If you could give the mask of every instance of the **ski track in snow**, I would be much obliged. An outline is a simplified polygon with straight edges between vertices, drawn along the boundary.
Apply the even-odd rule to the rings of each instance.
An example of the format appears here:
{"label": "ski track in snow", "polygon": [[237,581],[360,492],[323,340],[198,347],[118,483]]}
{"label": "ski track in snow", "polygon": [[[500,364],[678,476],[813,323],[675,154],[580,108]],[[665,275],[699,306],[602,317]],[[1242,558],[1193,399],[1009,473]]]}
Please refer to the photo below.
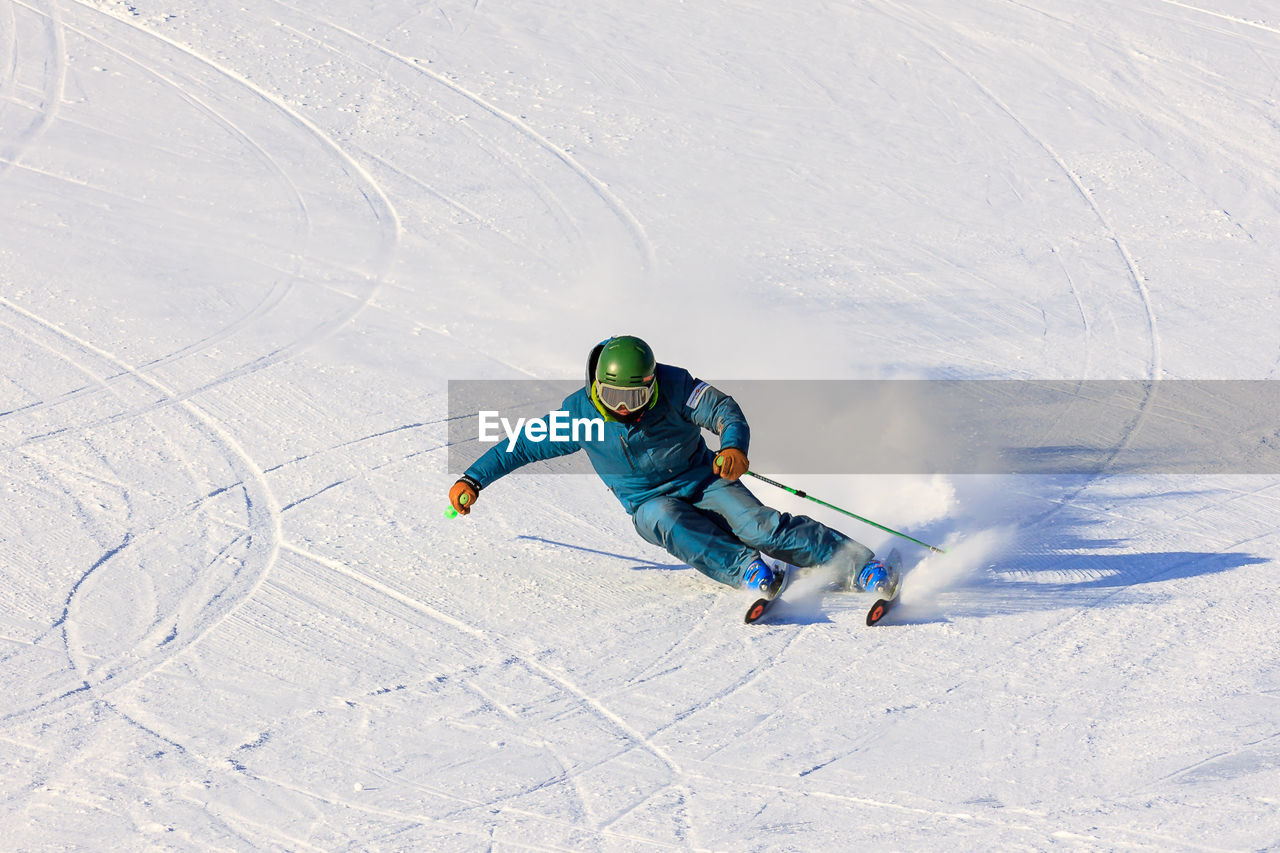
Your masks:
{"label": "ski track in snow", "polygon": [[1157,0],[1167,5],[1192,11],[1203,15],[1210,16],[1270,33],[1280,35],[1280,27],[1269,25],[1265,23],[1215,11],[1197,5],[1185,3],[1180,0]]}
{"label": "ski track in snow", "polygon": [[[421,63],[381,45],[331,21],[302,11],[279,0],[272,0],[273,5],[301,16],[310,24],[320,23],[331,31],[354,41],[359,45],[409,68],[437,84],[459,95],[497,118],[548,152],[567,167],[591,188],[630,232],[644,269],[650,269],[654,262],[653,248],[641,223],[612,191],[561,147],[557,146],[519,117],[491,103],[445,76],[424,67]],[[567,208],[562,208],[568,216],[573,216]]]}
{"label": "ski track in snow", "polygon": [[[298,222],[293,239],[300,247],[308,241],[311,224],[306,204],[298,187],[278,161],[232,120],[201,100],[197,95],[156,68],[143,63],[140,59],[83,30],[72,29],[78,34],[124,60],[142,69],[153,78],[175,89],[182,98],[194,108],[213,117],[217,122],[242,139],[248,147],[278,174],[296,206]],[[257,321],[269,314],[288,298],[299,270],[297,263],[273,284],[260,301],[246,314],[211,334],[180,349],[137,366],[137,370],[148,371],[196,355],[246,330]],[[29,411],[73,401],[87,393],[93,393],[125,378],[129,374],[119,373],[91,386],[66,393],[57,399],[39,402],[29,407]],[[281,352],[271,354],[254,366],[248,366],[225,374],[199,388],[185,393],[190,396],[278,360]],[[62,28],[61,22],[51,14],[47,19]],[[125,413],[121,417],[133,417],[145,411]],[[168,399],[163,406],[178,401],[176,396]],[[302,252],[293,252],[294,257],[299,258]]]}
{"label": "ski track in snow", "polygon": [[[42,83],[36,118],[10,141],[0,149],[0,182],[15,165],[21,162],[24,152],[39,141],[47,127],[55,121],[64,97],[67,72],[67,54],[64,30],[56,0],[50,0],[47,13],[40,13],[45,22],[44,29],[45,58],[42,64]],[[18,22],[13,6],[26,4],[15,3],[7,7],[10,25],[7,29],[11,32],[5,82],[0,88],[0,103],[16,100],[19,55]]]}
{"label": "ski track in snow", "polygon": [[17,20],[13,5],[5,5],[0,13],[5,15],[6,19],[3,31],[8,37],[5,41],[0,66],[3,70],[3,79],[0,83],[0,101],[7,103],[13,100],[16,90],[16,79],[18,71],[17,36]]}
{"label": "ski track in snow", "polygon": [[[367,171],[322,130],[279,101],[222,66],[125,19],[121,22],[192,58],[238,86],[246,88],[270,108],[284,114],[304,136],[313,137],[366,185],[361,191],[383,233],[372,273],[359,274],[370,281],[363,295],[351,298],[349,308],[294,340],[195,387],[168,395],[164,400],[89,426],[138,417],[157,407],[172,405],[286,360],[315,345],[353,322],[374,300],[395,255],[401,229],[397,215],[385,193]],[[175,90],[181,98],[198,111],[208,115],[245,142],[245,146],[277,174],[297,214],[290,240],[294,246],[287,252],[293,263],[248,312],[220,329],[173,352],[136,366],[147,373],[197,355],[264,322],[271,314],[289,302],[314,235],[304,191],[277,158],[249,132],[238,125],[234,117],[227,116],[201,98],[198,92],[136,55],[111,45],[105,32],[94,34],[87,23],[82,26],[68,26],[51,14],[48,19],[56,25],[59,33],[66,28],[143,70],[146,74]],[[92,388],[70,392],[59,399],[37,403],[32,409],[61,404],[118,380],[125,374],[119,374]],[[81,2],[81,6],[112,21],[121,21]]]}
{"label": "ski track in snow", "polygon": [[[905,24],[913,36],[920,39],[949,66],[967,78],[979,91],[1017,126],[1032,142],[1046,153],[1068,179],[1077,194],[1109,235],[1129,274],[1130,282],[1142,306],[1147,326],[1145,332],[1149,341],[1148,365],[1146,378],[1153,381],[1162,377],[1161,341],[1150,293],[1145,282],[1145,277],[1121,236],[1076,172],[1044,137],[1038,133],[972,71],[964,66],[931,40],[922,35],[922,28],[908,23],[912,13],[891,0],[877,0],[872,4],[893,7],[897,13],[894,17]],[[1141,429],[1157,393],[1153,384],[1144,397],[1134,418],[1119,441],[1109,461],[1101,466],[1103,473],[1128,446]],[[1044,523],[1058,511],[1055,507],[1035,520],[1034,524]],[[1068,283],[1076,303],[1080,303],[1079,294],[1068,273]],[[1087,484],[1067,499],[1067,503],[1088,488]],[[1081,313],[1087,333],[1089,326],[1082,306]]]}
{"label": "ski track in snow", "polygon": [[[292,343],[197,388],[180,392],[163,384],[143,371],[192,355],[244,329],[252,321],[279,305],[291,287],[276,285],[250,313],[211,336],[143,366],[134,366],[3,298],[0,303],[13,314],[56,335],[75,350],[69,353],[39,342],[93,380],[89,388],[107,390],[121,400],[125,399],[110,386],[128,378],[159,394],[159,398],[78,427],[86,430],[145,418],[160,409],[179,405],[196,423],[196,429],[224,446],[228,461],[241,471],[240,485],[257,493],[257,501],[249,500],[251,524],[244,541],[266,540],[266,553],[260,565],[237,579],[239,600],[251,596],[274,562],[280,536],[280,513],[264,475],[229,430],[190,400],[208,389],[280,362],[345,326],[372,302],[393,258],[401,227],[390,201],[367,172],[319,128],[237,75],[171,41],[132,25],[138,30],[196,59],[287,115],[301,133],[316,137],[368,184],[364,196],[382,227],[383,239],[370,289],[349,310]],[[111,683],[88,678],[85,665],[71,646],[76,624],[70,616],[78,589],[99,569],[135,542],[130,532],[120,544],[110,549],[76,581],[53,628],[62,630],[68,657],[82,686],[70,687],[27,708],[4,715],[6,723],[36,714],[62,710],[68,696],[88,702],[150,673],[221,623],[236,605],[214,598],[213,619],[204,619],[179,641],[148,639],[155,648],[127,652],[141,655],[142,661],[97,666]],[[163,72],[114,47],[84,27],[65,24],[54,5],[46,12],[18,3],[47,19],[55,35],[51,40],[59,57],[48,77],[52,79],[41,121],[18,141],[26,148],[53,119],[65,80],[65,30],[72,31],[137,66],[156,79],[177,90],[182,99],[235,133],[282,177],[298,213],[294,237],[305,245],[310,229],[307,206],[297,185],[273,156],[248,133]],[[30,436],[11,448],[16,451],[65,432],[64,427],[43,436]],[[108,364],[120,372],[108,376],[87,366],[86,358]],[[40,403],[22,410],[27,415],[43,407],[73,401],[80,391],[53,402]],[[6,152],[9,164],[18,162],[18,151]],[[79,4],[98,16],[104,13],[85,4]],[[157,623],[169,623],[172,617],[160,616]],[[254,507],[266,506],[265,519]]]}
{"label": "ski track in snow", "polygon": [[[146,646],[125,650],[118,660],[94,667],[102,674],[91,677],[85,659],[72,648],[76,626],[73,611],[77,593],[86,580],[135,542],[130,531],[118,545],[110,549],[85,572],[68,593],[61,617],[50,627],[61,630],[67,654],[79,683],[50,698],[43,698],[34,705],[5,713],[0,723],[10,723],[35,715],[65,710],[65,700],[74,696],[77,701],[92,701],[155,670],[175,654],[193,643],[224,619],[229,611],[225,602],[192,627],[193,634],[173,643],[168,637],[156,642],[153,635],[147,638]],[[258,565],[249,567],[245,578],[236,578],[239,588],[233,599],[250,596],[275,561],[280,535],[279,511],[265,476],[227,429],[192,403],[182,402],[181,407],[204,437],[222,446],[229,464],[240,472],[244,484],[250,523],[247,539],[265,541],[265,546],[256,546]],[[144,385],[163,395],[170,395],[169,390],[114,356],[1,298],[5,308],[55,334],[78,352],[61,355],[91,377],[96,373],[85,364],[87,359],[100,360],[124,371]],[[173,615],[161,615],[158,621],[167,630]],[[158,535],[163,528],[152,528],[146,535]],[[257,500],[249,496],[256,492]]]}
{"label": "ski track in snow", "polygon": [[[604,700],[575,683],[566,673],[547,666],[501,637],[465,620],[459,619],[410,595],[404,593],[342,563],[285,541],[280,548],[324,570],[346,577],[414,610],[441,626],[479,640],[491,648],[506,665],[516,661],[529,672],[575,700],[587,712],[617,730],[629,743],[617,752],[586,764],[575,763],[550,745],[545,746],[560,762],[564,772],[561,778],[539,782],[532,788],[513,792],[505,797],[481,801],[458,798],[462,806],[455,811],[442,813],[439,820],[447,821],[477,810],[489,811],[498,808],[539,820],[557,822],[552,818],[511,807],[509,803],[529,795],[533,790],[562,782],[578,789],[584,812],[591,811],[582,795],[579,778],[582,774],[615,761],[636,748],[650,753],[670,769],[672,780],[662,789],[683,787],[680,780],[686,773],[677,762],[655,739],[663,730],[645,733],[634,728]],[[623,815],[619,815],[604,824],[590,819],[592,833],[605,837],[640,840],[610,829]],[[265,782],[323,800],[323,795],[281,780],[250,774]],[[465,688],[474,691],[513,721],[521,719],[497,700],[471,683]],[[741,680],[729,693],[747,686],[762,673],[757,671]],[[389,811],[380,813],[405,819],[411,816]],[[793,636],[784,643],[783,650],[795,640]],[[721,696],[712,698],[707,704],[720,700]],[[442,792],[430,790],[437,797]]]}
{"label": "ski track in snow", "polygon": [[[234,84],[249,91],[271,108],[285,114],[302,135],[313,137],[339,161],[345,170],[358,179],[358,188],[379,226],[381,240],[363,297],[353,299],[348,310],[311,330],[302,337],[185,394],[191,396],[228,381],[265,368],[291,357],[348,326],[374,301],[395,256],[402,231],[400,220],[394,206],[374,177],[348,152],[318,126],[277,98],[231,70],[174,41],[131,22],[123,20],[137,31],[157,40],[205,65]],[[219,116],[231,129],[265,157],[275,169],[283,173],[279,163],[243,130]],[[184,98],[199,105],[199,99],[157,70],[139,63],[151,74],[180,90]],[[300,210],[300,216],[306,224],[305,231],[310,232],[309,216],[305,202],[292,181],[287,178]],[[74,0],[81,6],[114,21],[122,20],[105,14],[82,0]],[[111,50],[115,49],[90,36],[96,42]]]}
{"label": "ski track in snow", "polygon": [[[965,77],[1036,146],[1045,152],[1069,181],[1077,196],[1088,208],[1108,235],[1127,271],[1131,288],[1141,304],[1146,323],[1145,333],[1149,342],[1147,378],[1153,381],[1162,377],[1160,333],[1145,276],[1117,230],[1077,173],[1042,134],[1036,132],[1015,110],[972,71],[924,34],[924,27],[911,23],[925,13],[914,13],[892,0],[876,0],[870,6],[891,8],[895,11],[889,16],[903,24],[905,30],[926,45],[949,67]],[[1073,505],[1094,486],[1108,477],[1107,470],[1131,444],[1145,422],[1157,396],[1157,386],[1152,384],[1144,395],[1136,413],[1117,442],[1108,461],[1101,465],[1099,472],[1073,488],[1043,511],[1021,524],[1027,530],[1049,529],[1054,518],[1065,509]],[[1100,590],[1086,608],[1073,612],[1069,611],[1052,628],[1044,628],[1014,641],[1013,648],[1018,648],[1054,633],[1091,608],[1099,606],[1129,587],[1120,587],[1109,592]],[[1079,307],[1085,339],[1085,365],[1079,379],[1086,380],[1091,350],[1095,345],[1087,313],[1079,291],[1067,268],[1060,264],[1075,303]],[[1148,583],[1157,578],[1149,575],[1131,577],[1130,582],[1136,584]],[[959,682],[947,690],[948,695],[966,682]],[[1030,570],[1037,571],[1039,567],[1033,564]],[[1082,576],[1079,580],[1092,580]]]}

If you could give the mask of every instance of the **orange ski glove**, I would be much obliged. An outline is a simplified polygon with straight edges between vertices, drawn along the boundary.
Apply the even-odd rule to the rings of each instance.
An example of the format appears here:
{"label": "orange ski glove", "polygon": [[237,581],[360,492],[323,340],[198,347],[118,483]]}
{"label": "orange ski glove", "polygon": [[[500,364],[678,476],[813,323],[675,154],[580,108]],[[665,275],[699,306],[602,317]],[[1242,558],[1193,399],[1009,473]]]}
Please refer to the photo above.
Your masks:
{"label": "orange ski glove", "polygon": [[713,466],[716,473],[722,478],[732,481],[736,481],[748,471],[749,465],[746,454],[736,448],[725,448],[718,453]]}
{"label": "orange ski glove", "polygon": [[450,503],[458,513],[464,515],[469,514],[471,506],[478,498],[478,489],[468,479],[459,479],[451,488],[449,493]]}

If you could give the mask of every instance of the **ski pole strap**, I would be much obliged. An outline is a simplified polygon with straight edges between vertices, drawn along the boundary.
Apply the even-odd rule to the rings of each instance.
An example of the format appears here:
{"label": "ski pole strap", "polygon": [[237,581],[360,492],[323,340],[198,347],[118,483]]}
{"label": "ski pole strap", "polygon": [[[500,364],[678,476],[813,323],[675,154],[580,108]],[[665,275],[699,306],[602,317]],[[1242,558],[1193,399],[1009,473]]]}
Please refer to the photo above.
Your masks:
{"label": "ski pole strap", "polygon": [[935,553],[946,553],[945,549],[934,546],[901,532],[880,524],[857,514],[812,496],[801,490],[790,487],[752,471],[748,470],[746,474],[801,498],[807,499],[828,508],[844,514],[864,523],[888,533],[905,539],[926,548]]}

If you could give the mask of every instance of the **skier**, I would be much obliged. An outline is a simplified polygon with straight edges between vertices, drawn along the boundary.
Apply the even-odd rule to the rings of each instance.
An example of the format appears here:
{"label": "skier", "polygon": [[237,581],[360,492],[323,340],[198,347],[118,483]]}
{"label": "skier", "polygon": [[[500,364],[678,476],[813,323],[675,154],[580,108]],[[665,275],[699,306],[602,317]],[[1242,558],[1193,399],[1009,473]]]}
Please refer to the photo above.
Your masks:
{"label": "skier", "polygon": [[[829,566],[845,589],[875,589],[889,580],[889,570],[866,546],[810,518],[790,515],[763,505],[738,479],[748,471],[749,426],[734,399],[678,367],[656,363],[651,347],[637,337],[623,335],[598,343],[589,355],[585,386],[565,399],[561,408],[573,418],[603,419],[603,437],[591,436],[594,440],[532,441],[525,430],[511,448],[500,442],[480,457],[453,485],[448,496],[457,513],[467,515],[483,489],[520,466],[584,450],[597,473],[630,514],[638,534],[718,582],[775,595],[783,579],[761,556],[762,552],[798,567]],[[701,434],[704,427],[720,436],[720,451],[712,454]]]}

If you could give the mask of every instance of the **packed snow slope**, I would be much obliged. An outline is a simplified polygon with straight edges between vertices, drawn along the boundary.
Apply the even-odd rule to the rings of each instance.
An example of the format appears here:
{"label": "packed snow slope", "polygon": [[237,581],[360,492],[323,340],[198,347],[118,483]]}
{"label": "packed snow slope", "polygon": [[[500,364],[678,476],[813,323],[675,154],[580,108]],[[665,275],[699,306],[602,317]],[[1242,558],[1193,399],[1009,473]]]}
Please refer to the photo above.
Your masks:
{"label": "packed snow slope", "polygon": [[[861,0],[846,2],[373,0],[0,0],[0,846],[7,850],[662,850],[1029,849],[1252,850],[1280,847],[1279,480],[1272,476],[867,477],[763,471],[954,552],[942,558],[901,542],[910,575],[902,608],[875,630],[864,627],[865,602],[828,593],[781,605],[771,625],[741,625],[747,600],[640,541],[617,502],[590,475],[520,475],[491,486],[467,519],[445,519],[448,379],[579,377],[589,346],[612,333],[641,334],[664,360],[717,380],[824,378],[1280,379],[1280,10],[1265,0]],[[889,536],[754,483],[766,502],[819,517],[882,549]]]}

